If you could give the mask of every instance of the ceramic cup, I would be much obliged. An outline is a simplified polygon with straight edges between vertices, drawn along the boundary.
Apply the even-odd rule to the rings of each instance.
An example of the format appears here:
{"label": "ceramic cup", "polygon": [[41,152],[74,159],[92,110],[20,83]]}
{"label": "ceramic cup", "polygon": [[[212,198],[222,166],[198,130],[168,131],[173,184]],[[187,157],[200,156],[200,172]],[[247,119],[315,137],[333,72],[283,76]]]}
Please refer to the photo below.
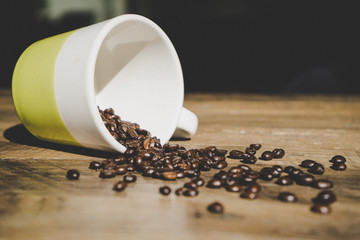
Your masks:
{"label": "ceramic cup", "polygon": [[146,129],[159,138],[162,144],[166,143],[172,136],[179,137],[191,137],[196,133],[198,121],[196,115],[183,107],[184,89],[181,65],[174,47],[165,33],[152,21],[142,16],[129,14],[121,16],[99,23],[73,31],[51,37],[37,42],[28,47],[20,57],[14,71],[12,87],[13,100],[17,112],[24,126],[35,136],[42,140],[114,152],[123,152],[127,149],[114,139],[108,131],[102,121],[98,111],[98,105],[102,110],[111,106],[122,119],[140,124],[141,128]]}

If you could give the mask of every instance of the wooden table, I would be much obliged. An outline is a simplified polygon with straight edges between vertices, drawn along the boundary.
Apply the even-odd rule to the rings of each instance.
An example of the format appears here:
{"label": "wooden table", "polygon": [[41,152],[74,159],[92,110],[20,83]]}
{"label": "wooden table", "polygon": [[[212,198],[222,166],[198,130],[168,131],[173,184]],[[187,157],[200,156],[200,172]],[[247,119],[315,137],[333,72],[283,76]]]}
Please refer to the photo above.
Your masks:
{"label": "wooden table", "polygon": [[[260,152],[280,147],[285,149],[287,155],[282,159],[267,161],[259,160],[252,168],[256,170],[276,164],[297,166],[303,159],[312,159],[323,164],[327,170],[321,178],[331,179],[335,185],[333,189],[338,199],[332,206],[332,213],[327,216],[310,212],[311,200],[321,190],[295,185],[281,187],[271,182],[259,181],[263,189],[256,200],[241,199],[238,193],[230,193],[223,189],[217,190],[202,187],[198,196],[191,198],[177,195],[161,196],[158,188],[167,184],[173,191],[184,183],[186,179],[170,182],[154,179],[145,178],[138,174],[138,180],[121,193],[113,192],[112,187],[116,179],[101,179],[95,171],[88,169],[90,160],[104,160],[104,155],[100,152],[48,144],[37,140],[28,134],[18,119],[13,107],[10,90],[0,90],[0,239],[171,239],[304,239],[360,239],[360,96],[278,96],[235,94],[187,94],[184,105],[195,112],[200,120],[197,135],[188,141],[176,141],[187,148],[202,147],[212,145],[229,150],[237,149],[244,150],[250,143],[262,143],[262,148]],[[331,170],[329,159],[336,154],[345,155],[348,168],[345,172]],[[279,191],[295,192],[300,200],[296,203],[283,203],[276,199]],[[211,214],[206,209],[207,205],[215,201],[221,201],[225,207],[225,214]],[[77,169],[82,173],[79,181],[66,180],[66,171],[71,168]],[[207,180],[217,171],[212,170],[201,175]],[[229,167],[239,165],[239,160],[228,159]]]}

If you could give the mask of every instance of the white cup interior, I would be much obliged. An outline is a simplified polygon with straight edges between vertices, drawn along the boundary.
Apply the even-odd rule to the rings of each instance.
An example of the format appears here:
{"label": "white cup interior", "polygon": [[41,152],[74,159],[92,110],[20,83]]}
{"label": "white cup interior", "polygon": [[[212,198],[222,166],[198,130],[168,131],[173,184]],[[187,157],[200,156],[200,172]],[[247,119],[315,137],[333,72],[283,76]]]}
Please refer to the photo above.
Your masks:
{"label": "white cup interior", "polygon": [[[160,139],[162,144],[168,141],[174,132],[178,121],[183,103],[184,90],[181,66],[175,50],[171,42],[162,30],[155,24],[149,20],[143,18],[126,20],[126,18],[120,18],[109,23],[107,30],[102,32],[103,36],[103,40],[99,48],[95,66],[94,80],[96,103],[102,110],[109,107],[114,109],[116,114],[120,116],[122,120],[140,123],[140,127],[147,130]],[[105,126],[102,131],[109,135]]]}

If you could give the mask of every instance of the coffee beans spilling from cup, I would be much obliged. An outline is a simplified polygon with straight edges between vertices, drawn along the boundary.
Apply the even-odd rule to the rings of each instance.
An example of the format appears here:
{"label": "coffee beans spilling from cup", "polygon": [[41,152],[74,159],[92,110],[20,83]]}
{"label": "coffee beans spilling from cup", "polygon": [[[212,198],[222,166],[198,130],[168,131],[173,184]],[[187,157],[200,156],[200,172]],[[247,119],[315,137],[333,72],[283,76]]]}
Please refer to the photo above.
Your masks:
{"label": "coffee beans spilling from cup", "polygon": [[[260,171],[256,171],[246,164],[255,164],[257,160],[270,161],[274,159],[279,159],[285,156],[285,151],[280,148],[263,151],[258,159],[255,155],[263,147],[259,144],[252,144],[243,151],[235,149],[229,152],[224,149],[219,149],[215,146],[200,148],[187,149],[177,144],[166,144],[162,146],[159,139],[151,135],[149,131],[143,129],[137,124],[122,120],[111,107],[104,110],[99,109],[100,116],[109,132],[116,140],[127,148],[125,152],[113,158],[108,158],[102,162],[96,161],[91,162],[89,168],[98,171],[100,178],[113,178],[119,175],[124,175],[123,180],[116,182],[113,187],[114,191],[120,192],[125,190],[127,186],[137,180],[136,176],[127,172],[137,171],[145,177],[160,179],[166,181],[173,181],[177,179],[189,178],[190,180],[184,183],[182,187],[174,191],[176,196],[194,197],[198,195],[201,187],[205,185],[208,189],[218,189],[225,188],[228,192],[239,193],[241,198],[252,200],[257,198],[261,190],[261,186],[258,181],[259,179],[266,182],[274,180],[277,185],[284,186],[292,185],[293,183],[318,189],[324,189],[313,200],[314,205],[310,209],[314,212],[326,214],[331,212],[330,204],[336,200],[335,194],[329,190],[334,185],[329,179],[318,179],[312,174],[321,175],[325,172],[324,165],[308,159],[301,162],[300,167],[308,169],[308,174],[299,168],[292,166],[283,167],[279,165],[263,167]],[[343,156],[337,155],[330,160],[333,164],[331,168],[338,171],[346,170],[346,160]],[[294,193],[283,191],[276,197],[282,202],[295,202],[299,199]],[[223,205],[217,201],[208,206],[208,211],[214,213],[223,213]],[[202,172],[212,169],[218,170],[207,183],[201,176]],[[242,164],[230,168],[226,171],[221,169],[227,168],[227,158],[240,160]],[[73,180],[79,179],[80,173],[74,169],[70,169],[67,174],[67,178]],[[172,192],[169,186],[164,186],[159,189],[161,195],[168,195]]]}

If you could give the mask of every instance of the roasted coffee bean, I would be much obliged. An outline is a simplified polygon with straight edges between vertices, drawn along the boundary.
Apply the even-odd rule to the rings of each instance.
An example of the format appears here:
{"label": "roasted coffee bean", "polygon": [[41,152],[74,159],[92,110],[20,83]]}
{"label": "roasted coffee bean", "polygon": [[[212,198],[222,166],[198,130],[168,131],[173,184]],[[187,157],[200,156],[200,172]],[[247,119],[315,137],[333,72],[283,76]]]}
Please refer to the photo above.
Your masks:
{"label": "roasted coffee bean", "polygon": [[302,161],[300,165],[298,166],[305,168],[309,168],[313,167],[316,163],[314,160],[310,160],[309,159]]}
{"label": "roasted coffee bean", "polygon": [[274,158],[280,158],[284,157],[285,153],[286,152],[282,149],[274,149],[273,152]]}
{"label": "roasted coffee bean", "polygon": [[319,189],[328,189],[333,187],[333,183],[329,180],[325,179],[319,179],[317,180],[316,180],[312,183],[312,187]]}
{"label": "roasted coffee bean", "polygon": [[277,171],[277,172],[281,174],[283,172],[283,168],[279,165],[273,165],[272,168]]}
{"label": "roasted coffee bean", "polygon": [[246,186],[250,185],[256,182],[256,178],[253,178],[246,175],[243,175],[239,181],[240,184]]}
{"label": "roasted coffee bean", "polygon": [[275,183],[279,185],[291,185],[293,184],[293,180],[290,176],[286,175],[288,176],[283,176],[278,179]]}
{"label": "roasted coffee bean", "polygon": [[161,187],[160,186],[159,191],[162,195],[169,195],[171,193],[171,189],[167,186],[163,186],[165,187]]}
{"label": "roasted coffee bean", "polygon": [[127,167],[127,171],[135,171],[135,167],[131,165],[128,165]]}
{"label": "roasted coffee bean", "polygon": [[227,172],[223,170],[220,170],[220,171],[216,173],[213,177],[216,179],[223,180],[227,178]]}
{"label": "roasted coffee bean", "polygon": [[197,196],[198,194],[198,190],[194,189],[187,189],[183,191],[183,195],[185,196],[194,197],[192,196]]}
{"label": "roasted coffee bean", "polygon": [[273,171],[273,178],[279,178],[281,175],[281,171],[279,172],[277,168],[272,167]]}
{"label": "roasted coffee bean", "polygon": [[241,190],[241,186],[238,184],[233,184],[231,185],[226,187],[226,190],[230,192],[240,192]]}
{"label": "roasted coffee bean", "polygon": [[330,161],[330,162],[337,163],[344,163],[346,162],[346,158],[344,156],[340,155],[337,155],[333,157],[332,158]]}
{"label": "roasted coffee bean", "polygon": [[230,154],[230,158],[235,159],[241,159],[244,154],[244,152],[237,150],[233,150],[228,154]]}
{"label": "roasted coffee bean", "polygon": [[119,192],[123,191],[127,186],[127,183],[123,181],[119,181],[115,183],[113,187],[113,190]]}
{"label": "roasted coffee bean", "polygon": [[236,167],[243,169],[243,172],[246,172],[251,170],[252,169],[248,166],[243,164],[241,164]]}
{"label": "roasted coffee bean", "polygon": [[273,152],[269,151],[264,151],[266,152],[263,152],[260,159],[262,160],[266,160],[268,161],[273,159],[274,157],[274,156]]}
{"label": "roasted coffee bean", "polygon": [[222,186],[227,187],[231,186],[235,184],[238,184],[239,183],[238,179],[230,177],[227,177],[227,178],[221,181],[222,185]]}
{"label": "roasted coffee bean", "polygon": [[116,170],[116,174],[119,175],[123,175],[127,173],[127,167],[123,166],[118,166],[114,169]]}
{"label": "roasted coffee bean", "polygon": [[182,188],[178,188],[177,190],[176,188],[175,194],[178,196],[182,195],[184,191],[184,189]]}
{"label": "roasted coffee bean", "polygon": [[188,177],[189,178],[193,178],[199,175],[197,171],[193,170],[185,170],[184,172],[187,178]]}
{"label": "roasted coffee bean", "polygon": [[154,177],[154,174],[156,170],[153,168],[148,168],[149,169],[145,169],[143,172],[142,176],[149,177]]}
{"label": "roasted coffee bean", "polygon": [[260,185],[256,183],[253,183],[249,185],[245,190],[247,192],[253,192],[257,193],[260,192],[261,188],[261,187]]}
{"label": "roasted coffee bean", "polygon": [[100,162],[96,161],[91,161],[93,162],[90,162],[89,168],[95,170],[97,170],[101,168],[102,164]]}
{"label": "roasted coffee bean", "polygon": [[215,154],[217,156],[225,156],[227,154],[228,150],[222,149],[216,149]]}
{"label": "roasted coffee bean", "polygon": [[257,158],[253,155],[249,156],[245,156],[245,154],[242,161],[244,163],[251,164],[255,164],[257,162]]}
{"label": "roasted coffee bean", "polygon": [[71,169],[67,171],[66,177],[70,180],[78,180],[80,175],[79,171],[75,169]]}
{"label": "roasted coffee bean", "polygon": [[311,168],[308,169],[308,170],[310,173],[322,175],[325,171],[325,169],[323,165],[319,163],[314,164]]}
{"label": "roasted coffee bean", "polygon": [[113,159],[113,162],[118,165],[125,164],[127,159],[126,158],[125,156],[118,156],[118,157]]}
{"label": "roasted coffee bean", "polygon": [[131,148],[127,148],[124,153],[126,155],[124,156],[131,157],[129,156],[134,156],[136,153],[135,149]]}
{"label": "roasted coffee bean", "polygon": [[288,166],[284,168],[284,172],[290,174],[293,170],[297,169],[296,168],[292,166]]}
{"label": "roasted coffee bean", "polygon": [[254,149],[255,150],[259,150],[261,148],[261,144],[250,144],[250,148]]}
{"label": "roasted coffee bean", "polygon": [[103,114],[107,114],[110,115],[110,116],[115,114],[114,109],[112,108],[106,108],[103,112],[105,113]]}
{"label": "roasted coffee bean", "polygon": [[245,153],[250,154],[248,155],[252,155],[256,154],[256,150],[252,148],[248,147],[245,149]]}
{"label": "roasted coffee bean", "polygon": [[212,160],[215,162],[221,161],[225,161],[226,159],[226,157],[222,155],[220,156],[216,155],[212,157]]}
{"label": "roasted coffee bean", "polygon": [[104,178],[111,178],[115,177],[117,173],[115,169],[104,169],[100,171],[99,177]]}
{"label": "roasted coffee bean", "polygon": [[233,178],[238,179],[242,178],[243,174],[241,173],[230,173],[226,174],[229,175],[227,176]]}
{"label": "roasted coffee bean", "polygon": [[203,178],[195,178],[197,179],[192,179],[194,180],[190,181],[194,183],[199,187],[203,186],[205,182]]}
{"label": "roasted coffee bean", "polygon": [[260,179],[267,181],[271,181],[273,178],[273,172],[274,170],[272,168],[268,167],[264,167],[260,172]]}
{"label": "roasted coffee bean", "polygon": [[207,184],[207,187],[210,188],[221,188],[222,184],[221,180],[213,178],[214,179],[209,180]]}
{"label": "roasted coffee bean", "polygon": [[312,183],[313,183],[315,179],[314,176],[311,175],[306,173],[302,173],[298,174],[296,178],[296,182],[298,185],[302,185],[307,186],[312,185]]}
{"label": "roasted coffee bean", "polygon": [[223,213],[224,209],[224,208],[222,204],[218,202],[213,202],[215,203],[210,204],[207,208],[208,211],[212,213],[216,213],[218,214]]}
{"label": "roasted coffee bean", "polygon": [[242,198],[251,199],[255,199],[257,197],[257,193],[255,192],[248,191],[244,191],[240,196]]}
{"label": "roasted coffee bean", "polygon": [[132,183],[136,181],[137,179],[138,178],[134,175],[128,174],[130,175],[125,175],[123,178],[123,180],[127,183]]}
{"label": "roasted coffee bean", "polygon": [[[211,166],[207,163],[205,162],[201,162],[199,167],[201,171],[207,171],[211,170]],[[225,162],[224,160],[223,162]]]}
{"label": "roasted coffee bean", "polygon": [[260,173],[256,171],[252,170],[248,171],[243,175],[245,176],[256,180],[257,179],[260,177]]}
{"label": "roasted coffee bean", "polygon": [[197,189],[198,185],[196,183],[192,182],[187,182],[186,183],[185,182],[183,186],[184,188],[193,189]]}
{"label": "roasted coffee bean", "polygon": [[297,179],[295,178],[301,173],[303,173],[303,171],[299,169],[296,169],[292,170],[289,174],[289,176],[293,178],[293,179]]}
{"label": "roasted coffee bean", "polygon": [[227,167],[227,162],[225,161],[219,161],[215,163],[213,167],[213,168],[218,169],[223,169]]}
{"label": "roasted coffee bean", "polygon": [[176,180],[177,178],[177,173],[175,172],[164,172],[162,173],[163,179],[168,180]]}
{"label": "roasted coffee bean", "polygon": [[278,196],[278,199],[284,202],[296,202],[297,200],[297,196],[295,194],[288,192],[280,192]]}
{"label": "roasted coffee bean", "polygon": [[163,147],[165,151],[166,152],[170,152],[177,151],[179,148],[180,147],[179,144],[172,144],[166,143],[166,145],[165,143]]}
{"label": "roasted coffee bean", "polygon": [[324,190],[319,193],[318,194],[313,200],[314,202],[324,204],[330,204],[336,201],[336,196],[333,192],[328,190]]}
{"label": "roasted coffee bean", "polygon": [[185,178],[185,173],[182,171],[176,171],[177,179],[180,179]]}
{"label": "roasted coffee bean", "polygon": [[337,163],[333,163],[331,167],[332,169],[338,171],[342,171],[346,170],[347,167],[345,163],[341,163],[335,162]]}
{"label": "roasted coffee bean", "polygon": [[228,173],[242,173],[243,172],[242,168],[236,167],[231,167],[228,171]]}
{"label": "roasted coffee bean", "polygon": [[323,204],[315,204],[311,207],[311,211],[314,212],[322,214],[327,214],[331,213],[331,207],[329,205]]}

